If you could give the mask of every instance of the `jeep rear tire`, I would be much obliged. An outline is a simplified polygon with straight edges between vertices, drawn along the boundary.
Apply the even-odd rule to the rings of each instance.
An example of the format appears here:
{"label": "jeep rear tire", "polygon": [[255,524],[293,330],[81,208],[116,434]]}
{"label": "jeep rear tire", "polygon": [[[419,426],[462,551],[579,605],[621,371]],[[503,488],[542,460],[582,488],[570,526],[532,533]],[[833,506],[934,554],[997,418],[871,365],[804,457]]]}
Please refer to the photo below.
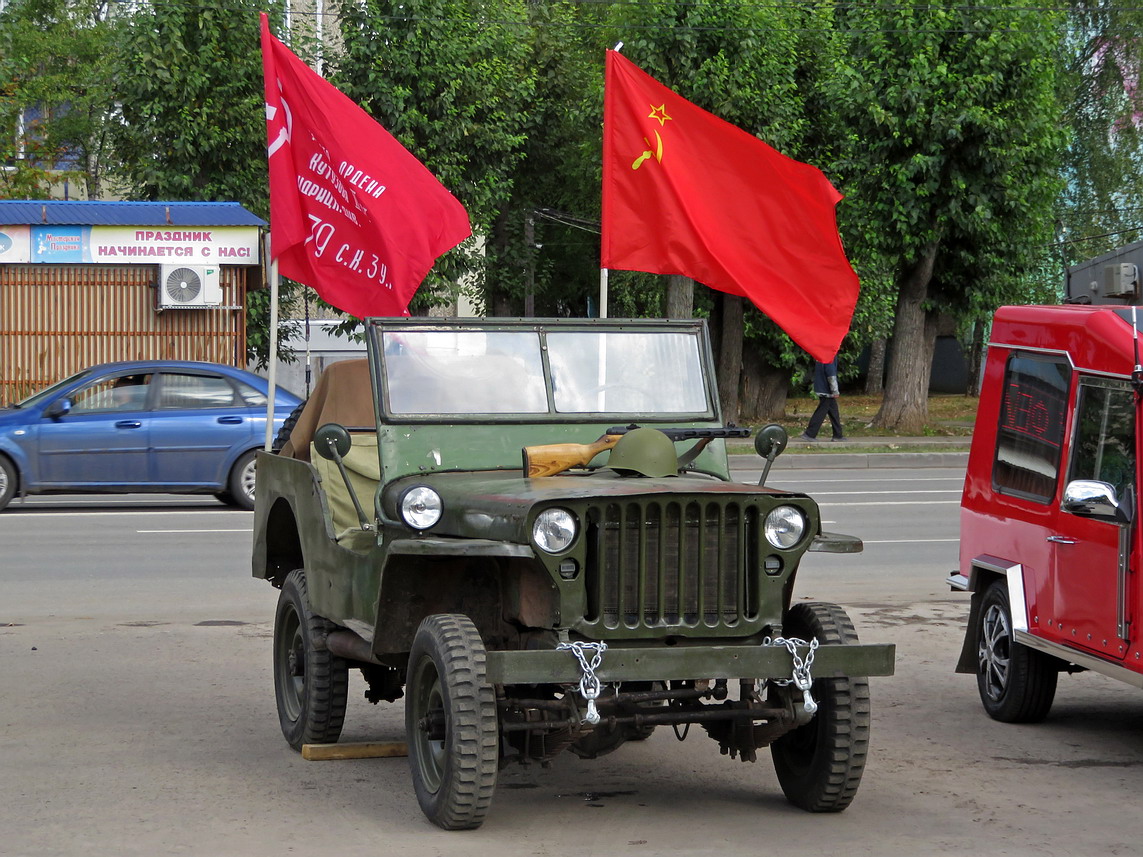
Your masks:
{"label": "jeep rear tire", "polygon": [[486,649],[476,628],[468,617],[457,614],[439,614],[424,618],[417,631],[410,651],[406,690],[406,730],[409,762],[415,792],[423,813],[433,822],[445,830],[470,829],[481,825],[489,809],[495,788],[498,765],[498,717],[493,689],[486,681]]}
{"label": "jeep rear tire", "polygon": [[[811,691],[818,708],[812,720],[771,743],[771,752],[778,779],[784,793],[791,803],[809,812],[840,812],[850,804],[860,784],[867,754],[870,724],[870,698],[867,678],[844,677],[814,680]],[[826,603],[804,603],[793,606],[787,613],[783,629],[787,638],[817,639],[819,643],[832,645],[858,643],[858,638],[850,618],[840,606]]]}
{"label": "jeep rear tire", "polygon": [[331,654],[325,647],[324,638],[337,626],[313,613],[310,607],[304,569],[291,571],[283,583],[276,610],[273,642],[275,695],[282,732],[290,746],[299,751],[306,743],[335,743],[340,736],[346,711],[348,688],[348,665],[344,660]]}
{"label": "jeep rear tire", "polygon": [[981,604],[977,635],[977,685],[983,706],[991,718],[1004,722],[1037,722],[1046,717],[1054,699],[1058,678],[1058,670],[1054,659],[1014,641],[1013,636],[1010,601],[1006,581],[997,580],[985,591]]}

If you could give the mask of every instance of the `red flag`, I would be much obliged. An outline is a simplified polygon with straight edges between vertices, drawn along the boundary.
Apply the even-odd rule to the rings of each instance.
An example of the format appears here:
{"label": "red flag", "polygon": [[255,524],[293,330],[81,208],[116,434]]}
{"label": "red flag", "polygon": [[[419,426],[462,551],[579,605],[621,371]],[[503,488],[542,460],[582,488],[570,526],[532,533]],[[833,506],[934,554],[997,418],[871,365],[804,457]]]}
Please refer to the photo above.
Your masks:
{"label": "red flag", "polygon": [[437,257],[472,234],[466,210],[410,152],[351,100],[308,67],[270,32],[266,14],[261,15],[261,27],[268,142],[272,255],[279,260],[280,273],[314,288],[326,302],[358,317],[407,315],[407,305]]}
{"label": "red flag", "polygon": [[836,204],[843,198],[819,169],[786,157],[757,138],[689,102],[655,80],[617,52],[607,52],[603,148],[602,226],[602,267],[682,275],[724,292],[746,297],[816,359],[827,362],[834,358],[848,329],[858,295],[859,281],[845,256],[836,225]]}

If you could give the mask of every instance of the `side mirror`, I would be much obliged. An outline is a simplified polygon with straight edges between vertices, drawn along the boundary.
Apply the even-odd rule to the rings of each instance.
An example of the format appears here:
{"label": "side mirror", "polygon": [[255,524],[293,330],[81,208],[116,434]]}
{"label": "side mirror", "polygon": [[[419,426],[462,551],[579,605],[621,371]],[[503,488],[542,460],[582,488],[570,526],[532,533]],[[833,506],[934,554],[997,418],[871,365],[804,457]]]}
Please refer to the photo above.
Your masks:
{"label": "side mirror", "polygon": [[44,416],[54,420],[66,415],[70,412],[73,406],[73,401],[69,398],[65,397],[55,401],[45,409]]}
{"label": "side mirror", "polygon": [[764,486],[773,462],[780,453],[786,448],[788,441],[788,435],[784,428],[776,424],[766,426],[759,431],[755,438],[755,450],[766,462],[759,483],[760,487]]}
{"label": "side mirror", "polygon": [[775,424],[765,426],[759,431],[755,438],[754,444],[756,452],[764,459],[770,459],[772,454],[775,456],[782,453],[788,444],[788,434],[782,426]]}
{"label": "side mirror", "polygon": [[348,453],[352,446],[352,441],[348,431],[341,425],[334,423],[329,423],[320,427],[314,435],[314,446],[319,455],[328,460],[337,461]]}
{"label": "side mirror", "polygon": [[1065,487],[1062,503],[1063,510],[1075,515],[1114,523],[1130,523],[1130,510],[1121,505],[1111,484],[1094,480],[1074,480]]}
{"label": "side mirror", "polygon": [[344,426],[334,423],[329,423],[320,427],[315,433],[313,442],[315,449],[320,456],[335,463],[356,512],[361,530],[368,531],[372,529],[347,472],[343,458],[351,449],[352,441],[348,431]]}

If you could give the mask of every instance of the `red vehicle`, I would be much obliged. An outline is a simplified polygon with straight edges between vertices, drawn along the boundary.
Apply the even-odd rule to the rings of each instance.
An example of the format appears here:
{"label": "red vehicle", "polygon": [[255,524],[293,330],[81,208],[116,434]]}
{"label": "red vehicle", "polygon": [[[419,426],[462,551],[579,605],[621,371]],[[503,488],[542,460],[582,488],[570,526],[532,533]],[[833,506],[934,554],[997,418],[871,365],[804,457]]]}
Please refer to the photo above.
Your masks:
{"label": "red vehicle", "polygon": [[1007,722],[1032,722],[1046,717],[1054,697],[1059,673],[1090,669],[1143,688],[1143,577],[1138,572],[1143,551],[1136,522],[1139,449],[1136,427],[1140,404],[1139,342],[1134,307],[1068,305],[1000,308],[994,320],[962,502],[960,568],[948,581],[953,588],[972,592],[971,612],[957,672],[976,672],[981,700],[990,717]]}

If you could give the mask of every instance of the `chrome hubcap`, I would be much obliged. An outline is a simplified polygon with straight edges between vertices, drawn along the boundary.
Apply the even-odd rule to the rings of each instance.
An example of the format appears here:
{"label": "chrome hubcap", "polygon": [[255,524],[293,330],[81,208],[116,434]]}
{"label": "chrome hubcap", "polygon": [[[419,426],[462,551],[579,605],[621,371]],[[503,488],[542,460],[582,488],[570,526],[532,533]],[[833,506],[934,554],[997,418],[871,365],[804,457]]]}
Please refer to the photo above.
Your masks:
{"label": "chrome hubcap", "polygon": [[978,653],[978,670],[984,681],[985,690],[990,699],[999,701],[1007,688],[1011,650],[1011,630],[1007,613],[998,605],[992,604],[983,615]]}

